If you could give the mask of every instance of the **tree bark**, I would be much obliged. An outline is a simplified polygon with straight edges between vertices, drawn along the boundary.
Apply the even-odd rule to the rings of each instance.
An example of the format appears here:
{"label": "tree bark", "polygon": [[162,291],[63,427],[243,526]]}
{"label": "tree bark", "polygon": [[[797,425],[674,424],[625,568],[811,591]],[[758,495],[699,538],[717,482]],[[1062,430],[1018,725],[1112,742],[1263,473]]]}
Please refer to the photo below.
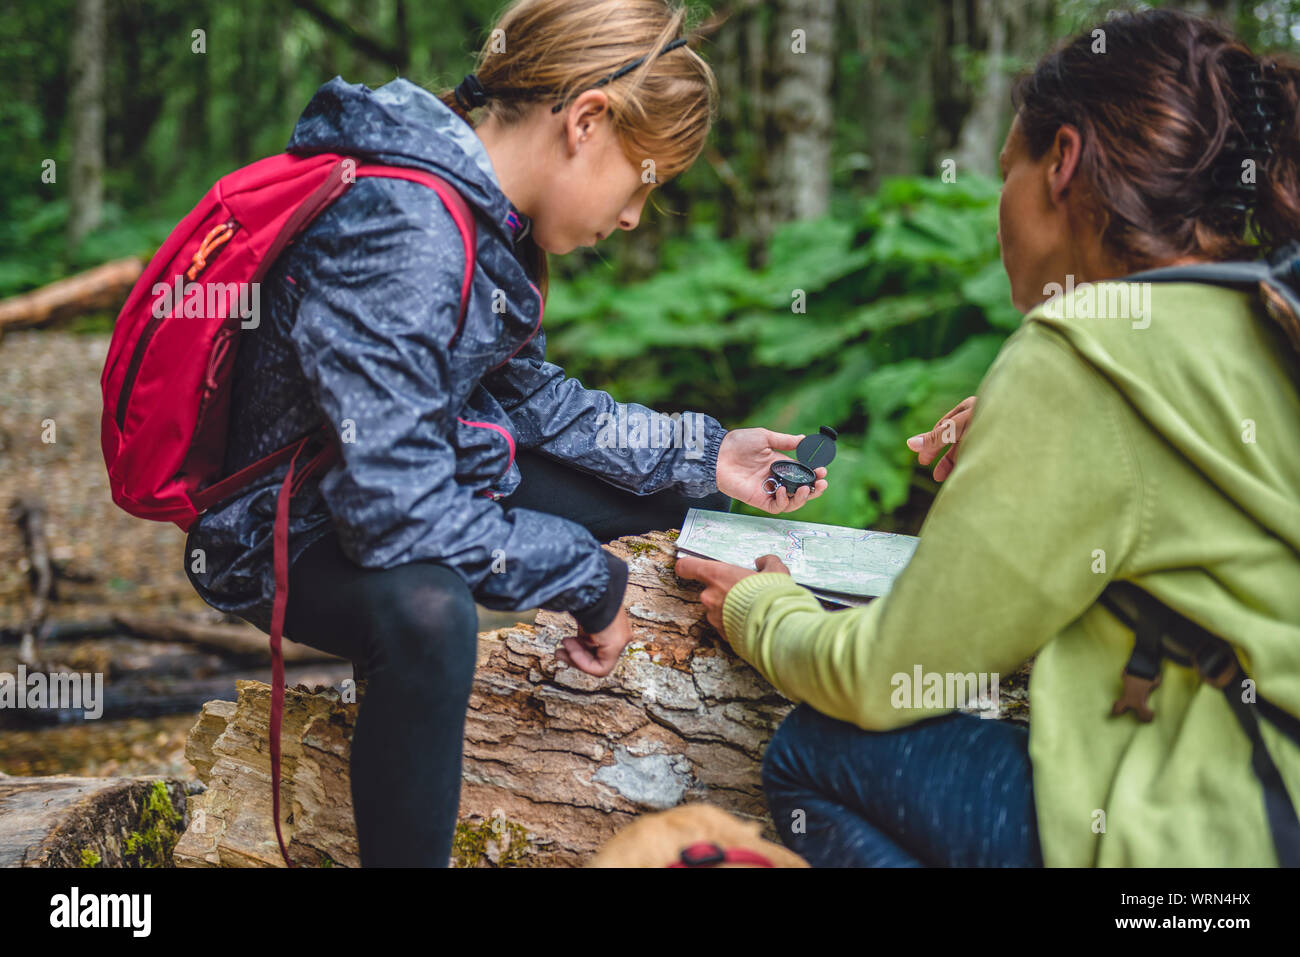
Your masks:
{"label": "tree bark", "polygon": [[68,233],[69,245],[75,248],[99,223],[102,211],[104,150],[104,108],[106,17],[104,0],[77,0],[70,54],[71,90],[71,125],[72,175],[70,179]]}
{"label": "tree bark", "polygon": [[[462,866],[503,865],[558,866],[583,864],[606,839],[641,813],[701,800],[761,824],[764,838],[776,838],[761,793],[760,760],[769,737],[793,705],[731,651],[704,620],[695,583],[678,579],[673,572],[675,533],[656,532],[619,540],[606,546],[630,564],[626,604],[635,638],[613,673],[601,679],[559,665],[553,653],[561,638],[577,631],[569,615],[539,611],[536,621],[480,634],[476,674],[467,716],[460,816],[452,861]],[[189,800],[193,823],[176,847],[176,863],[183,866],[281,866],[271,815],[270,767],[267,747],[270,689],[260,682],[240,682],[238,703],[210,702],[190,735],[186,752],[208,789]],[[348,749],[356,708],[337,688],[287,691],[282,732],[282,827],[294,863],[358,865],[348,780]],[[1003,681],[1003,717],[1023,721],[1023,679]]]}

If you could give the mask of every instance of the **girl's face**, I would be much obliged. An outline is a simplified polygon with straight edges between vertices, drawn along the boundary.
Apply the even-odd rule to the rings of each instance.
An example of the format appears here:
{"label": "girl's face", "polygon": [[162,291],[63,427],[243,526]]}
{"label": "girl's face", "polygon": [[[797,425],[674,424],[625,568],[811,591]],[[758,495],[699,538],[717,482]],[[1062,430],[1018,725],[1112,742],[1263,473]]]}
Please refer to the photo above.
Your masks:
{"label": "girl's face", "polygon": [[611,124],[606,95],[598,90],[583,93],[568,110],[554,116],[546,139],[552,148],[540,159],[546,168],[541,179],[547,186],[536,195],[532,232],[538,245],[549,253],[564,254],[579,246],[592,246],[618,229],[633,230],[638,225],[644,204],[656,184],[648,172],[627,157]]}

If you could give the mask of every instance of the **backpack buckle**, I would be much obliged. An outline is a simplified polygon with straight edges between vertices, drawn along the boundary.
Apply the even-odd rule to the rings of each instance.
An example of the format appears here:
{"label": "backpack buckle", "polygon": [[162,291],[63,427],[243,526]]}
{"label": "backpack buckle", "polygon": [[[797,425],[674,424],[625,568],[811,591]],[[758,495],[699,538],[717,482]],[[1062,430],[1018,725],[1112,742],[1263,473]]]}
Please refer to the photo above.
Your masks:
{"label": "backpack buckle", "polygon": [[1130,710],[1134,711],[1137,720],[1144,723],[1149,723],[1155,715],[1148,703],[1149,694],[1161,683],[1162,675],[1158,673],[1154,678],[1144,678],[1127,671],[1123,675],[1123,688],[1120,698],[1113,702],[1111,716],[1120,716]]}
{"label": "backpack buckle", "polygon": [[1213,643],[1207,642],[1198,649],[1194,657],[1195,666],[1203,681],[1221,691],[1230,683],[1237,672],[1239,664],[1235,654],[1226,643]]}

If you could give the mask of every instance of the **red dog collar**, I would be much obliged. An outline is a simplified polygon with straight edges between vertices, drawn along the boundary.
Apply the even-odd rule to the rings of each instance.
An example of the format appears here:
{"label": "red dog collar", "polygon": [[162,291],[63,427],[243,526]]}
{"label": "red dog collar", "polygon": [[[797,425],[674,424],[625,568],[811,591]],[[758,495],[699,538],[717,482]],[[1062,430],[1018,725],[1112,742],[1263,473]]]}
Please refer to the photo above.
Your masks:
{"label": "red dog collar", "polygon": [[666,865],[670,867],[708,867],[723,863],[741,863],[770,868],[774,866],[768,858],[756,852],[742,848],[722,849],[718,844],[710,842],[698,842],[687,847],[681,851],[679,860]]}

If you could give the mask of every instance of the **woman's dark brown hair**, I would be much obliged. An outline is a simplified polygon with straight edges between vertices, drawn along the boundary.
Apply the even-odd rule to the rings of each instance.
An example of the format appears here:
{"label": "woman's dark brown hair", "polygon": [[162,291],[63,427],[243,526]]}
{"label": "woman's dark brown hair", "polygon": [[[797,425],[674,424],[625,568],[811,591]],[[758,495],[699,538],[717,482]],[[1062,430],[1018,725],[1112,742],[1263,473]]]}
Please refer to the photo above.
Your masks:
{"label": "woman's dark brown hair", "polygon": [[1107,253],[1133,271],[1176,258],[1195,256],[1215,260],[1254,259],[1300,238],[1300,66],[1278,58],[1259,58],[1223,28],[1213,22],[1175,11],[1156,10],[1110,18],[1045,56],[1031,73],[1018,79],[1011,94],[1031,157],[1040,158],[1050,147],[1061,125],[1070,124],[1079,130],[1083,148],[1077,173],[1090,214],[1095,216]]}

